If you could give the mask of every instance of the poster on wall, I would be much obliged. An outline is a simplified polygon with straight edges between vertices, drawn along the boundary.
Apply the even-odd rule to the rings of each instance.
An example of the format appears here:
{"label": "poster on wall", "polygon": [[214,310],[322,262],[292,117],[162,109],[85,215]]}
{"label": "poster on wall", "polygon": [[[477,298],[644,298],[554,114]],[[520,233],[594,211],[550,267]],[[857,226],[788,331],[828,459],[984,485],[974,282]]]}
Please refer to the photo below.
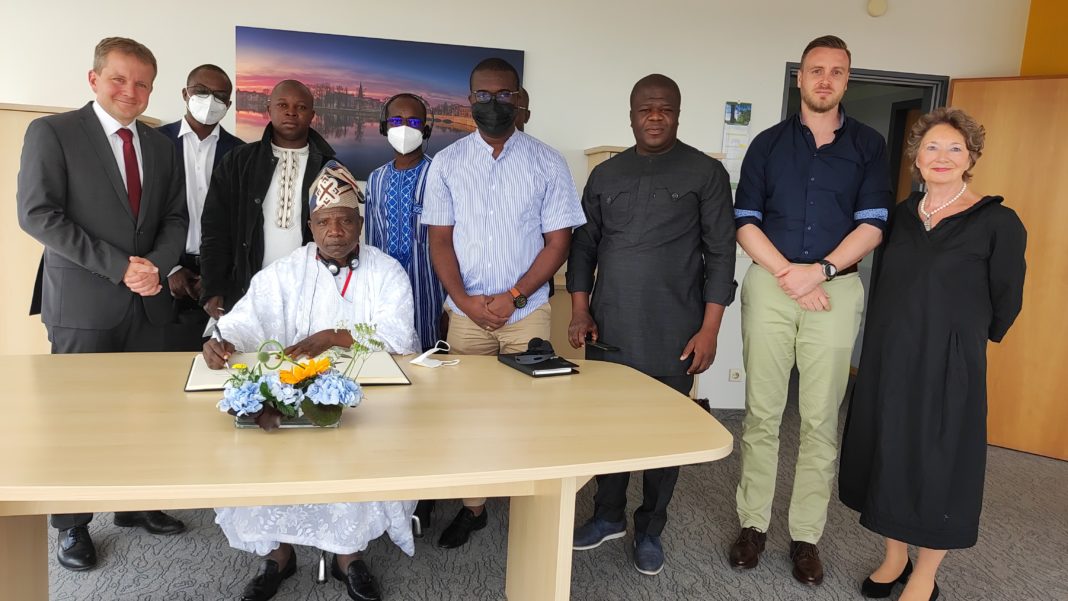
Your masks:
{"label": "poster on wall", "polygon": [[732,191],[736,189],[740,178],[741,165],[746,150],[750,142],[750,123],[752,111],[752,103],[734,102],[725,102],[725,108],[723,134],[721,152],[726,155],[723,163],[730,177]]}
{"label": "poster on wall", "polygon": [[492,57],[504,58],[523,75],[523,51],[245,27],[236,27],[236,102],[237,136],[246,141],[259,141],[269,120],[267,110],[269,93],[275,84],[285,79],[297,79],[312,90],[316,115],[311,126],[327,140],[342,161],[358,179],[364,180],[371,171],[392,159],[393,151],[379,129],[383,102],[399,92],[417,93],[429,103],[434,114],[434,126],[428,148],[430,155],[475,130],[468,102],[470,70],[481,60]]}

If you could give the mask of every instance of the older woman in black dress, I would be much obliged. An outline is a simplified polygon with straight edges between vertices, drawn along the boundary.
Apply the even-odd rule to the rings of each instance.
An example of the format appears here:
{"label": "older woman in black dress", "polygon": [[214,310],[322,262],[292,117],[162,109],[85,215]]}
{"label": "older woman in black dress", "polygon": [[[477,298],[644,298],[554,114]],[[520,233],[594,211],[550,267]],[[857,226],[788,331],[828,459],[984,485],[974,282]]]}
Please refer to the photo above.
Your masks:
{"label": "older woman in black dress", "polygon": [[[940,595],[934,576],[947,550],[975,545],[983,492],[986,452],[986,340],[1000,342],[1021,309],[1026,232],[1018,216],[997,196],[983,196],[968,188],[971,172],[982,151],[985,130],[974,119],[957,109],[938,109],[920,119],[909,136],[908,151],[914,173],[925,185],[926,193],[915,193],[895,208],[886,242],[876,260],[861,361],[843,439],[839,480],[841,501],[860,513],[861,525],[887,538],[884,562],[862,583],[862,594],[874,598],[888,597],[897,583],[906,583],[900,600],[931,601]],[[920,547],[914,568],[907,552],[909,544]]]}

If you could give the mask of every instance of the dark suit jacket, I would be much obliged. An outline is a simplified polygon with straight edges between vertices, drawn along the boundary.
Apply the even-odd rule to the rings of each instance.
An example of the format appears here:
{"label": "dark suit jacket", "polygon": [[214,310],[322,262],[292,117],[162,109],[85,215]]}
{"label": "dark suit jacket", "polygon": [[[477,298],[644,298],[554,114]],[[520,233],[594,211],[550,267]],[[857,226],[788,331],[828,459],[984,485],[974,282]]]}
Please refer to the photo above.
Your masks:
{"label": "dark suit jacket", "polygon": [[[243,145],[245,142],[230,133],[220,126],[219,129],[219,138],[216,145],[215,154],[213,158],[213,166],[217,166],[225,155],[235,147]],[[178,137],[181,129],[182,119],[159,127],[156,129],[174,143],[178,153],[178,165],[184,179],[184,146],[182,142]]]}
{"label": "dark suit jacket", "polygon": [[[171,317],[171,298],[164,280],[184,249],[188,223],[184,185],[173,144],[149,126],[136,122],[142,161],[142,196],[138,219],[134,219],[116,159],[91,103],[78,110],[37,119],[27,128],[18,178],[17,206],[20,226],[45,246],[41,269],[40,304],[43,323],[48,325],[89,329],[109,329],[119,325],[133,296],[142,301],[149,320],[155,324],[167,324]],[[131,255],[144,257],[158,267],[163,289],[156,296],[142,297],[131,292],[122,282]]]}

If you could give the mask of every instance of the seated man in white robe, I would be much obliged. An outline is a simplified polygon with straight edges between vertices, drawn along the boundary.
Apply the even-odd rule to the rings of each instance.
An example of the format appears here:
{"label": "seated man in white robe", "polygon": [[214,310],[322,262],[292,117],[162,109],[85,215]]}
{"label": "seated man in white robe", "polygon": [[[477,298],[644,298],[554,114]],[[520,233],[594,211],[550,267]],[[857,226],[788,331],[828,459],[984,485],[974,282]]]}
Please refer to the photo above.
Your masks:
{"label": "seated man in white robe", "polygon": [[[287,346],[285,353],[292,357],[315,357],[333,346],[351,346],[351,332],[338,324],[368,323],[377,327],[376,336],[390,353],[409,354],[419,349],[419,339],[414,329],[412,292],[406,272],[397,261],[375,247],[358,245],[363,222],[357,206],[361,195],[350,173],[336,161],[327,164],[313,184],[310,196],[310,227],[314,241],[266,267],[254,276],[247,293],[217,324],[223,340],[211,339],[204,345],[203,355],[211,368],[220,369],[234,352],[254,352],[264,340],[275,339]],[[261,572],[244,588],[241,601],[265,601],[275,595],[281,582],[297,570],[293,544],[312,546],[335,554],[331,570],[334,577],[345,582],[352,600],[380,600],[379,588],[361,555],[369,542],[385,533],[408,555],[415,554],[410,522],[416,501],[394,501],[218,508],[216,520],[233,547],[266,556]]]}

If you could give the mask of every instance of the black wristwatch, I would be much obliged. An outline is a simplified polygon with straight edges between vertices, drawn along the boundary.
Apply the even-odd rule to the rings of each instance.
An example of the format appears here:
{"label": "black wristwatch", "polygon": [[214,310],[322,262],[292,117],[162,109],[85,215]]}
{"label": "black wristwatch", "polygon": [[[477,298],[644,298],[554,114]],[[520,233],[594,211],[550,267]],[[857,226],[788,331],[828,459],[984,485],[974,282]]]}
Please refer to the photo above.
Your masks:
{"label": "black wristwatch", "polygon": [[822,266],[822,270],[826,281],[830,281],[834,279],[838,274],[838,270],[836,266],[832,263],[824,259],[825,260],[819,260],[819,264]]}
{"label": "black wristwatch", "polygon": [[518,289],[513,287],[509,292],[513,298],[513,303],[515,308],[520,309],[524,308],[527,303],[527,297],[521,293]]}

